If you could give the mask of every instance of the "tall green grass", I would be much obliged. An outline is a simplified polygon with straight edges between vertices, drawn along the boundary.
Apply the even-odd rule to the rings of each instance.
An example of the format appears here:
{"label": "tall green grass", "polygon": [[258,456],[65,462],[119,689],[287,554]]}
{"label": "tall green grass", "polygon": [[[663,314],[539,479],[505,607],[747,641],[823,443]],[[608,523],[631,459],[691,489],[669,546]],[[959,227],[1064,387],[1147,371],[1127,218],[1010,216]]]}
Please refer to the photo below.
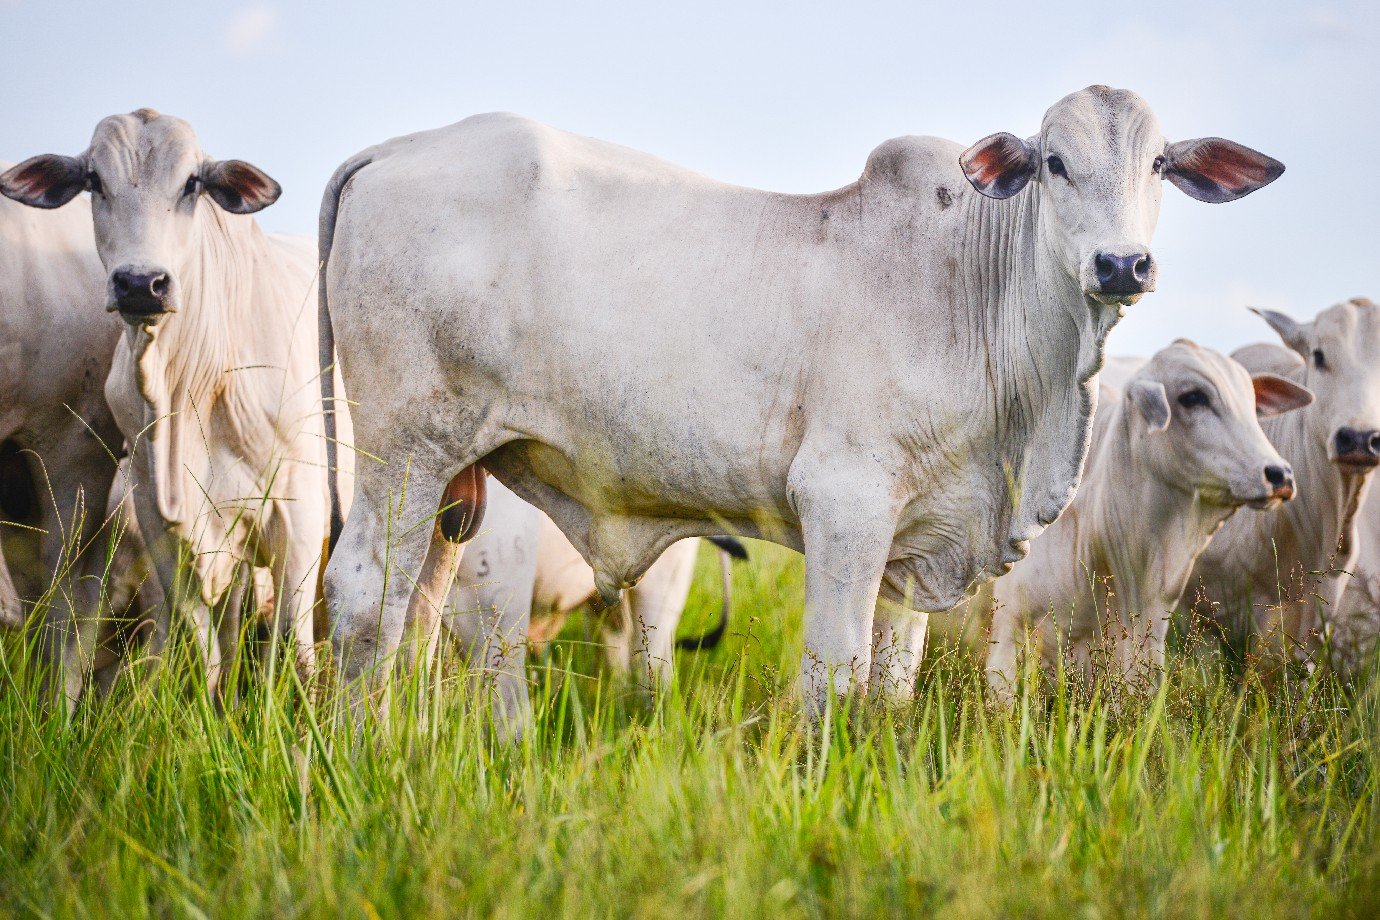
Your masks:
{"label": "tall green grass", "polygon": [[[81,704],[70,722],[44,715],[21,640],[10,635],[0,650],[0,913],[18,916],[334,916],[483,915],[514,917],[878,916],[1373,916],[1380,912],[1380,852],[1376,847],[1376,702],[1318,678],[1271,693],[1231,685],[1201,660],[1177,662],[1161,693],[1146,701],[1056,685],[1003,714],[984,707],[979,670],[960,654],[934,656],[910,707],[854,706],[816,730],[803,722],[790,692],[800,651],[801,563],[794,554],[761,543],[738,573],[733,634],[716,653],[680,656],[677,686],[651,704],[603,672],[587,626],[575,621],[531,674],[537,719],[520,744],[497,745],[453,661],[394,694],[392,720],[357,732],[307,697],[289,667],[246,666],[240,695],[224,713],[185,686],[180,663],[120,683],[110,698]],[[715,565],[706,553],[692,597],[686,632],[712,621],[718,602]]]}

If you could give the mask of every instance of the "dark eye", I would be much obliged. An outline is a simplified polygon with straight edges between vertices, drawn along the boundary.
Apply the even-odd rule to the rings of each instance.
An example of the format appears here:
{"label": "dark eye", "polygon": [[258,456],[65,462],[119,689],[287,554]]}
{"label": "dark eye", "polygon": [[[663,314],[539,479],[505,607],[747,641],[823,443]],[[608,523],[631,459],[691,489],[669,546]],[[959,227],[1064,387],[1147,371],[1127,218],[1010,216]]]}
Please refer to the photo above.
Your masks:
{"label": "dark eye", "polygon": [[183,191],[184,196],[190,196],[194,195],[198,192],[199,184],[199,179],[194,175],[188,178]]}
{"label": "dark eye", "polygon": [[1200,390],[1195,389],[1186,392],[1179,396],[1178,403],[1185,408],[1194,408],[1208,405],[1209,400],[1206,394]]}
{"label": "dark eye", "polygon": [[1319,369],[1326,369],[1326,363],[1324,354],[1321,350],[1315,349],[1312,354],[1314,366]]}
{"label": "dark eye", "polygon": [[1047,168],[1052,175],[1067,178],[1067,174],[1065,166],[1061,158],[1056,155],[1052,155],[1047,158]]}
{"label": "dark eye", "polygon": [[1161,155],[1155,158],[1152,164],[1152,172],[1156,174],[1162,174],[1166,162],[1165,157]]}
{"label": "dark eye", "polygon": [[103,194],[103,188],[99,177],[93,170],[87,174],[87,186],[90,192],[94,195]]}

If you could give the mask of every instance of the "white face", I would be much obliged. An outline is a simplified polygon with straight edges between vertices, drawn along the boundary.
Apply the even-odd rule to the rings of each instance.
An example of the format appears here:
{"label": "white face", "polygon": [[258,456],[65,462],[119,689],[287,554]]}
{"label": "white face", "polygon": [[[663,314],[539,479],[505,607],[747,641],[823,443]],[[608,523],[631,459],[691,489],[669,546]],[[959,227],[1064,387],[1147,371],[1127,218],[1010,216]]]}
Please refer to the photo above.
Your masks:
{"label": "white face", "polygon": [[1347,471],[1364,474],[1380,463],[1380,307],[1362,298],[1338,304],[1320,313],[1311,323],[1297,323],[1281,313],[1258,311],[1303,360],[1302,382],[1316,394],[1316,403],[1309,415],[1309,430],[1318,443],[1327,445],[1328,457]]}
{"label": "white face", "polygon": [[281,191],[276,182],[249,164],[238,161],[214,161],[205,156],[190,125],[180,119],[142,110],[134,113],[109,117],[98,123],[89,148],[79,158],[48,155],[32,158],[0,175],[0,192],[36,207],[58,207],[84,189],[91,192],[96,248],[108,273],[108,310],[118,310],[129,323],[152,325],[179,308],[183,279],[190,273],[197,244],[196,223],[202,210],[216,206],[233,213],[252,213],[273,202]]}
{"label": "white face", "polygon": [[960,162],[971,184],[984,195],[1003,199],[1022,193],[1036,196],[1042,244],[1092,302],[1129,304],[1154,288],[1157,272],[1150,245],[1159,214],[1162,180],[1166,179],[1200,201],[1219,202],[1237,199],[1271,182],[1284,171],[1282,163],[1220,137],[1167,143],[1149,106],[1132,92],[1093,86],[1064,98],[1046,113],[1039,136],[1025,141],[1005,132],[985,138],[965,151]]}
{"label": "white face", "polygon": [[1124,397],[1138,414],[1137,449],[1151,473],[1176,488],[1195,492],[1208,503],[1230,508],[1244,504],[1267,508],[1294,496],[1293,471],[1268,440],[1257,419],[1307,405],[1312,399],[1307,390],[1283,378],[1266,374],[1252,378],[1240,364],[1218,353],[1184,341],[1160,351],[1128,381]]}

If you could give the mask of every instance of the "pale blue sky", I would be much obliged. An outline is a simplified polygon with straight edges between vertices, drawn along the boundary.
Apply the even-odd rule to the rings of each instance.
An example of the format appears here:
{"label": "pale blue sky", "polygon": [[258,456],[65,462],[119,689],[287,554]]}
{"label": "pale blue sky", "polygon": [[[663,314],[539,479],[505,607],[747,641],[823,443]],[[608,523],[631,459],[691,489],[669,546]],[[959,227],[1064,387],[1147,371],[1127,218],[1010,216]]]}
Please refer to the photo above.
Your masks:
{"label": "pale blue sky", "polygon": [[1132,308],[1111,342],[1117,353],[1146,353],[1182,334],[1223,349],[1269,336],[1243,306],[1265,305],[1306,317],[1339,299],[1365,293],[1380,299],[1380,5],[1370,2],[947,3],[933,7],[915,2],[535,2],[469,3],[107,2],[0,0],[0,82],[4,95],[0,158],[83,150],[99,117],[147,105],[189,119],[213,156],[248,158],[283,183],[285,195],[259,217],[269,229],[313,233],[320,189],[337,163],[369,143],[487,111],[512,110],[568,129],[638,147],[727,181],[787,191],[835,188],[856,178],[870,149],[899,134],[937,134],[967,143],[1000,129],[1030,136],[1047,106],[1071,91],[1096,82],[1131,88],[1150,100],[1171,140],[1216,133],[1282,158],[1289,170],[1277,184],[1241,202],[1210,207],[1167,188],[1155,249],[1162,267],[1159,291]]}

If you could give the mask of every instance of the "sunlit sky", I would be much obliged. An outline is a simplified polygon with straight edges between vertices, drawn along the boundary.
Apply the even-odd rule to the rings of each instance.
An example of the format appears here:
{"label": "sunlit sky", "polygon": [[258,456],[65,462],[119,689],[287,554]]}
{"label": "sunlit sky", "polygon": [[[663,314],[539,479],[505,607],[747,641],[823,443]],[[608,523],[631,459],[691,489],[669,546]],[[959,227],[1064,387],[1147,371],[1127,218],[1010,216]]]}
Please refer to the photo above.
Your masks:
{"label": "sunlit sky", "polygon": [[1283,159],[1289,170],[1275,185],[1240,202],[1214,206],[1194,202],[1168,186],[1154,249],[1161,268],[1159,291],[1133,307],[1111,340],[1112,352],[1146,354],[1182,334],[1223,349],[1270,336],[1245,305],[1270,306],[1303,317],[1358,293],[1380,298],[1380,4],[1365,2],[948,3],[886,2],[517,2],[149,3],[0,0],[0,84],[3,88],[0,158],[16,160],[41,152],[79,153],[100,117],[146,105],[190,120],[211,155],[249,159],[279,180],[286,191],[259,219],[270,230],[313,233],[323,183],[343,158],[379,140],[494,110],[514,111],[567,129],[637,147],[727,181],[797,193],[835,188],[856,178],[869,151],[887,137],[934,133],[966,144],[997,130],[1033,135],[1046,108],[1068,92],[1096,82],[1131,88],[1151,102],[1170,140],[1220,134]]}

